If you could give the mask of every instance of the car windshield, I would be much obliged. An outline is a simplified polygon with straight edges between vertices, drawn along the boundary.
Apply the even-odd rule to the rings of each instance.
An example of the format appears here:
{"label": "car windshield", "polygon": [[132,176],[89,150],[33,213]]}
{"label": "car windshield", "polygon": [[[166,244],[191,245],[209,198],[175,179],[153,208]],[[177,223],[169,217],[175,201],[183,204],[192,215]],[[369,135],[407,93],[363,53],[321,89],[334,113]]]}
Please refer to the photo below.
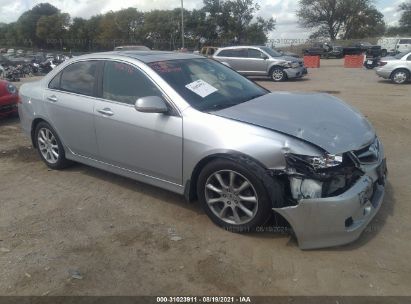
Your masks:
{"label": "car windshield", "polygon": [[268,47],[261,47],[260,49],[264,51],[268,54],[273,57],[279,57],[283,55],[281,53],[274,50]]}
{"label": "car windshield", "polygon": [[212,111],[230,107],[245,102],[263,95],[268,94],[267,90],[261,87],[227,67],[213,60],[204,58],[205,59],[191,59],[160,61],[154,62],[147,64],[158,74],[193,107],[201,111]]}

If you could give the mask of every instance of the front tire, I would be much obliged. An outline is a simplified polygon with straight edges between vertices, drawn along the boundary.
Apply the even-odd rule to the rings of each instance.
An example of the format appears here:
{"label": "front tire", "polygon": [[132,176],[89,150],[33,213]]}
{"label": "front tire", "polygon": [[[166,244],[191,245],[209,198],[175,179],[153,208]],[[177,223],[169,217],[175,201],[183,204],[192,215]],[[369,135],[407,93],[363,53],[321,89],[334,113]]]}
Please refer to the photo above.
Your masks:
{"label": "front tire", "polygon": [[403,84],[407,82],[410,78],[410,72],[404,69],[400,69],[395,71],[394,71],[391,76],[391,80],[396,84]]}
{"label": "front tire", "polygon": [[203,169],[200,174],[197,185],[197,191],[199,199],[206,213],[215,224],[231,232],[248,232],[253,231],[258,227],[265,224],[272,214],[271,210],[272,206],[266,190],[261,180],[245,166],[233,161],[224,159],[220,159],[207,164]]}
{"label": "front tire", "polygon": [[283,69],[279,67],[275,67],[271,69],[270,74],[272,80],[276,82],[281,82],[287,79],[287,76],[284,70],[285,69]]}
{"label": "front tire", "polygon": [[44,122],[40,122],[37,126],[35,132],[35,137],[37,149],[42,160],[49,168],[54,169],[62,169],[67,167],[70,163],[65,157],[65,152],[62,144],[55,131],[48,123]]}

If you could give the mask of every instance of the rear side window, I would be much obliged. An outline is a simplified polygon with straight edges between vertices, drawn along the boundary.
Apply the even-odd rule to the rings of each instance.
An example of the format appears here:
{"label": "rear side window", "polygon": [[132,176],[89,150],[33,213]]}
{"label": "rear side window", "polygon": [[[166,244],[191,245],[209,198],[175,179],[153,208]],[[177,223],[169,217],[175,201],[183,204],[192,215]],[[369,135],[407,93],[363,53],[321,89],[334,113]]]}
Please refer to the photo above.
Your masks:
{"label": "rear side window", "polygon": [[411,61],[411,55],[409,55],[407,59],[407,61]]}
{"label": "rear side window", "polygon": [[60,89],[66,91],[90,96],[94,95],[94,92],[96,80],[98,61],[86,61],[74,63],[65,68],[62,72],[60,85]]}
{"label": "rear side window", "polygon": [[247,49],[226,49],[228,50],[223,50],[219,52],[217,56],[224,57],[234,57],[247,58],[248,56],[248,54]]}
{"label": "rear side window", "polygon": [[138,98],[149,96],[162,96],[161,92],[145,74],[136,68],[127,64],[117,62],[107,61],[104,66],[103,83],[103,87],[102,98],[127,104],[134,105]]}
{"label": "rear side window", "polygon": [[411,39],[400,39],[399,44],[411,44]]}

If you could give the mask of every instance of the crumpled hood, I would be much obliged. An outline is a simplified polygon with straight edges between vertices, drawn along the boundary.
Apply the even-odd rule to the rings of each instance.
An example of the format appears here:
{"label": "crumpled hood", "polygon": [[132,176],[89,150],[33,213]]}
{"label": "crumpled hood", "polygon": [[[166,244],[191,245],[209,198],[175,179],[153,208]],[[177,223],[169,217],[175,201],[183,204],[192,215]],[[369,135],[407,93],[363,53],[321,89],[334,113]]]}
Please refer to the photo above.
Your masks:
{"label": "crumpled hood", "polygon": [[295,62],[295,61],[299,62],[303,62],[304,61],[300,58],[293,57],[288,55],[284,55],[280,57],[277,57],[277,59],[278,59],[291,62]]}
{"label": "crumpled hood", "polygon": [[363,115],[342,101],[328,94],[302,93],[277,92],[268,94],[235,106],[214,112],[213,114],[223,117],[255,125],[290,135],[311,143],[319,147],[332,154],[336,154],[358,149],[371,142],[375,136],[375,131]]}

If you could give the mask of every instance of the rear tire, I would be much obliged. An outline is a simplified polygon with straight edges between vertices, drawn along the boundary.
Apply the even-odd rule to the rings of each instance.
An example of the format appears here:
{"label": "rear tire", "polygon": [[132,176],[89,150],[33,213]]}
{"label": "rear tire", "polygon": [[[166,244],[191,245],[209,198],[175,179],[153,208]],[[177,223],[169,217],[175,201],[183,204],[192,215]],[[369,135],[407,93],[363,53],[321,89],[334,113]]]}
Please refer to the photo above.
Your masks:
{"label": "rear tire", "polygon": [[231,160],[223,159],[218,159],[207,164],[200,173],[197,184],[197,191],[199,200],[203,207],[206,213],[215,224],[229,231],[238,233],[254,231],[256,228],[265,224],[272,214],[272,205],[266,190],[260,178],[244,165]]}
{"label": "rear tire", "polygon": [[394,71],[391,76],[391,80],[396,84],[405,84],[410,78],[410,72],[404,69],[399,69],[395,71]]}
{"label": "rear tire", "polygon": [[54,129],[46,122],[41,122],[36,126],[35,135],[36,146],[40,156],[43,161],[49,168],[58,170],[66,168],[72,163],[65,158],[65,153],[64,148]]}

